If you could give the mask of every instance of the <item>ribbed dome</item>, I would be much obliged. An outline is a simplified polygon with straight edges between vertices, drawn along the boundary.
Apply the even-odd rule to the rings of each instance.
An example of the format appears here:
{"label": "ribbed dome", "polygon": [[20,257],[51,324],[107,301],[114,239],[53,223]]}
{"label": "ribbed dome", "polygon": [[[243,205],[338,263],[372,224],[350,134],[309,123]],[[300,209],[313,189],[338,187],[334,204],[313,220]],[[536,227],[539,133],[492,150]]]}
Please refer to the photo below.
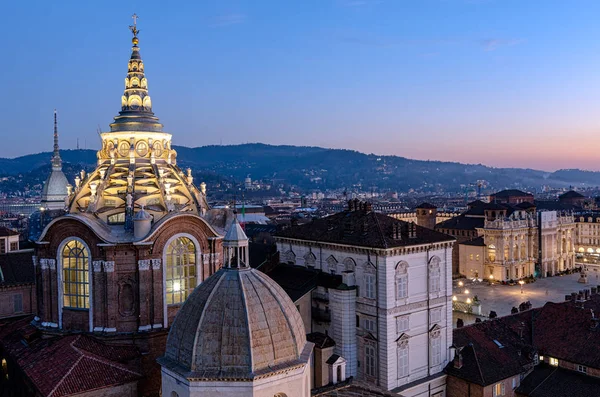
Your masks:
{"label": "ribbed dome", "polygon": [[67,185],[69,184],[67,178],[61,170],[52,170],[52,171],[45,183],[43,187],[42,194],[42,203],[51,202],[55,202],[60,203],[60,208],[64,207],[64,202],[67,195]]}
{"label": "ribbed dome", "polygon": [[210,277],[191,294],[177,315],[168,337],[165,357],[161,360],[163,364],[189,378],[202,379],[251,379],[258,375],[301,363],[300,357],[306,346],[305,329],[300,315],[290,298],[274,281],[260,271],[248,268],[242,269],[223,268]]}

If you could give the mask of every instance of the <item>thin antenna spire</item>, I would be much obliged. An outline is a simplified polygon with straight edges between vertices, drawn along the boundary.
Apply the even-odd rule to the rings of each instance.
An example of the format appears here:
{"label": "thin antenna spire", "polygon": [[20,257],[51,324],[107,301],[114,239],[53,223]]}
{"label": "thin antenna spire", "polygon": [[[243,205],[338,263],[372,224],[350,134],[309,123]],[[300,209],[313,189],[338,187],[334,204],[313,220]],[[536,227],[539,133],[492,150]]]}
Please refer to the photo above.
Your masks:
{"label": "thin antenna spire", "polygon": [[60,157],[59,148],[58,137],[57,116],[57,112],[55,108],[54,110],[54,130],[53,137],[54,141],[52,161],[52,165],[54,169],[61,170],[62,166],[62,161]]}

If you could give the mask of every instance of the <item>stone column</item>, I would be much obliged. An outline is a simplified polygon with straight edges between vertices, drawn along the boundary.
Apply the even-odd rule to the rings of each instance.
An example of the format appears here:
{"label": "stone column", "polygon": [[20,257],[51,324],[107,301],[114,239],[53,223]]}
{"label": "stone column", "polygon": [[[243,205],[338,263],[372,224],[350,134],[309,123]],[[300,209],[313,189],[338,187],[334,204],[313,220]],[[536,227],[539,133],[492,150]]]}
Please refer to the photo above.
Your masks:
{"label": "stone column", "polygon": [[151,260],[147,259],[138,261],[139,285],[139,324],[138,331],[146,331],[151,329],[150,314],[150,307],[152,299],[152,290],[150,268]]}
{"label": "stone column", "polygon": [[[58,290],[53,290],[53,285],[57,284],[52,282],[52,267],[56,268],[55,260],[43,258],[39,260],[42,286],[42,296],[40,297],[41,303],[41,310],[39,313],[42,322],[42,326],[49,327],[58,327],[58,321],[57,312],[58,306],[58,298],[57,296]],[[54,271],[54,276],[56,276],[56,271]],[[54,318],[56,315],[56,321]]]}
{"label": "stone column", "polygon": [[118,309],[118,299],[117,295],[118,291],[117,280],[115,272],[115,261],[104,261],[104,269],[106,273],[106,297],[107,303],[106,305],[107,309],[105,327],[105,332],[117,332],[116,324]]}
{"label": "stone column", "polygon": [[106,315],[104,308],[106,303],[104,298],[105,296],[105,288],[104,277],[102,270],[103,261],[99,260],[92,262],[93,275],[92,279],[93,287],[93,307],[93,332],[101,332],[104,330],[106,323]]}
{"label": "stone column", "polygon": [[347,363],[346,372],[346,376],[351,376],[356,377],[357,371],[357,353],[356,330],[356,288],[348,289],[330,289],[329,295],[330,301],[332,337],[336,343],[334,353],[339,355],[346,359]]}
{"label": "stone column", "polygon": [[48,259],[49,282],[50,302],[49,307],[51,315],[49,318],[50,323],[49,326],[57,328],[61,322],[62,314],[58,311],[62,309],[62,302],[59,302],[59,286],[56,259]]}
{"label": "stone column", "polygon": [[152,288],[151,309],[154,311],[151,317],[152,323],[151,325],[153,329],[163,328],[168,319],[164,317],[165,309],[164,311],[163,288],[163,273],[160,259],[151,259],[152,276],[151,280],[152,284]]}

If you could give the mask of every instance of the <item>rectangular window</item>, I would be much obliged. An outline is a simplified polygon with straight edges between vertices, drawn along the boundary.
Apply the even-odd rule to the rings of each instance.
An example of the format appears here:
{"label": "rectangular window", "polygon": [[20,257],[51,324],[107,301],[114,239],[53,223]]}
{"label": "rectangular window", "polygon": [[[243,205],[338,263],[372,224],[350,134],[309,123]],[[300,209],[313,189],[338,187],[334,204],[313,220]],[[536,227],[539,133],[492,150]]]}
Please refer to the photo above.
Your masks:
{"label": "rectangular window", "polygon": [[23,311],[23,298],[22,294],[14,294],[13,297],[13,303],[14,313],[22,313]]}
{"label": "rectangular window", "polygon": [[373,346],[366,346],[365,349],[365,374],[368,376],[376,376],[376,368],[375,351],[375,347]]}
{"label": "rectangular window", "polygon": [[398,379],[403,378],[409,375],[409,361],[408,346],[398,347]]}
{"label": "rectangular window", "polygon": [[439,365],[441,362],[441,339],[439,336],[431,339],[431,359],[432,365]]}
{"label": "rectangular window", "polygon": [[0,238],[0,254],[2,254],[6,253],[6,239],[2,238],[1,240]]}
{"label": "rectangular window", "polygon": [[478,253],[476,256],[476,260],[479,261],[480,260],[480,256]]}
{"label": "rectangular window", "polygon": [[558,366],[559,364],[559,363],[558,359],[550,357],[549,360],[549,364],[553,366]]}
{"label": "rectangular window", "polygon": [[363,326],[365,329],[366,330],[371,332],[375,332],[375,320],[368,318],[364,318],[363,321]]}
{"label": "rectangular window", "polygon": [[474,258],[474,254],[470,254],[469,257],[470,260],[473,260]]}
{"label": "rectangular window", "polygon": [[18,249],[18,242],[11,242],[10,245],[10,251],[17,251]]}
{"label": "rectangular window", "polygon": [[375,299],[375,276],[371,274],[366,274],[365,277],[365,297],[369,298],[370,299]]}
{"label": "rectangular window", "polygon": [[410,316],[406,315],[405,316],[401,316],[396,318],[397,329],[397,333],[399,334],[403,332],[407,332],[409,329],[409,317]]}
{"label": "rectangular window", "polygon": [[402,275],[397,277],[397,299],[399,299],[406,298],[408,290],[407,289],[407,283],[408,279],[407,275]]}
{"label": "rectangular window", "polygon": [[503,383],[498,383],[494,385],[493,391],[493,395],[494,397],[499,396],[504,396],[505,392],[505,388]]}
{"label": "rectangular window", "polygon": [[442,319],[441,309],[432,309],[430,312],[430,323],[434,324],[435,323],[440,323]]}
{"label": "rectangular window", "polygon": [[587,368],[586,366],[578,365],[577,370],[582,373],[587,374]]}

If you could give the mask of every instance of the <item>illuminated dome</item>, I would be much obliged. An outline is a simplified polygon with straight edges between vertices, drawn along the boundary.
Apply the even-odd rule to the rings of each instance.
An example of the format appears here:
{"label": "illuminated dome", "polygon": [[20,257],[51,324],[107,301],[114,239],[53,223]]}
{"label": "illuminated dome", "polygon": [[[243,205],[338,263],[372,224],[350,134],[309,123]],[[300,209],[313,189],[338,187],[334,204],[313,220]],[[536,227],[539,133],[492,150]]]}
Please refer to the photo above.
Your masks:
{"label": "illuminated dome", "polygon": [[[140,239],[133,235],[135,213],[144,208],[155,224],[165,217],[174,213],[185,213],[203,216],[208,208],[204,183],[199,189],[193,183],[193,179],[190,168],[184,173],[176,164],[177,153],[171,146],[171,134],[163,132],[163,126],[153,112],[144,65],[138,46],[139,40],[137,36],[139,32],[134,24],[131,28],[133,35],[133,45],[125,79],[125,88],[121,100],[121,110],[110,125],[110,131],[101,133],[102,149],[97,152],[97,168],[87,175],[82,171],[75,179],[74,190],[69,198],[69,215],[85,218],[87,223],[94,224],[100,223],[113,229],[120,227],[124,230],[119,239]],[[112,230],[112,234],[119,234],[117,230]]]}

